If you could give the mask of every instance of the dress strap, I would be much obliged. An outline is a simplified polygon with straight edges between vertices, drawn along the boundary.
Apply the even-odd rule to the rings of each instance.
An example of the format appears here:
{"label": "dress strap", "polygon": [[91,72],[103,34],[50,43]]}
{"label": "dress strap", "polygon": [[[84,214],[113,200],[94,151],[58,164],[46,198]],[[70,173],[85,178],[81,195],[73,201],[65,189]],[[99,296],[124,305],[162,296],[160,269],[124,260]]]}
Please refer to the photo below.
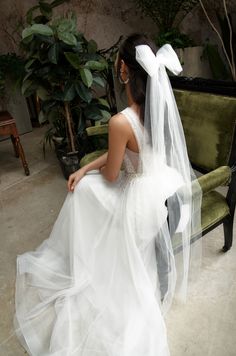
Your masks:
{"label": "dress strap", "polygon": [[141,123],[137,114],[129,107],[128,107],[120,112],[126,117],[132,128],[137,141],[138,147],[140,152],[141,150],[143,135],[143,127]]}

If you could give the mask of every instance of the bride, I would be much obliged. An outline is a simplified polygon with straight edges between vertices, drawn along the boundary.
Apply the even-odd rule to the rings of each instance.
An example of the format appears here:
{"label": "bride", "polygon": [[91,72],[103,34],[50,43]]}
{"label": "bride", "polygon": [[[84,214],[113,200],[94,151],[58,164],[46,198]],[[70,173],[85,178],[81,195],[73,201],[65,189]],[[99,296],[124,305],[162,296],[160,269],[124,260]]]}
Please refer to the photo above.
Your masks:
{"label": "bride", "polygon": [[[189,163],[181,122],[166,72],[165,66],[176,75],[182,70],[177,57],[170,45],[163,46],[157,53],[154,45],[145,35],[133,34],[122,43],[117,57],[116,68],[120,80],[125,86],[129,106],[109,120],[109,145],[108,152],[71,175],[68,181],[69,192],[49,238],[34,251],[18,256],[17,265],[15,328],[20,341],[30,356],[52,356],[169,356],[164,316],[175,296],[182,300],[186,298],[190,250],[190,235],[200,227],[200,187],[197,194],[192,195],[191,182],[195,177]],[[179,253],[175,256],[174,249],[177,245]]]}

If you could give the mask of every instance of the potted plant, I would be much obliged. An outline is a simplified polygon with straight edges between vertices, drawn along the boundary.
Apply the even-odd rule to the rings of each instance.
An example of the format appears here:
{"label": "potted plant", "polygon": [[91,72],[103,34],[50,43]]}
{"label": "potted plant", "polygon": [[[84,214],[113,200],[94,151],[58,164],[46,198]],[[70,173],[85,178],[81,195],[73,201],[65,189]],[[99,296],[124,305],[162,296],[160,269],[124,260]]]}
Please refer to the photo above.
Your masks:
{"label": "potted plant", "polygon": [[64,143],[64,153],[58,155],[60,161],[64,168],[64,173],[67,178],[70,173],[78,168],[80,159],[84,153],[83,140],[83,136],[86,125],[110,116],[108,103],[105,99],[96,97],[96,86],[104,87],[105,83],[101,74],[107,69],[107,62],[99,52],[96,44],[94,40],[87,41],[82,33],[78,33],[76,17],[73,13],[69,13],[64,16],[51,21],[47,23],[35,23],[27,27],[23,30],[21,43],[27,58],[25,66],[26,74],[23,81],[22,92],[25,96],[29,96],[35,93],[40,98],[41,104],[39,120],[42,123],[49,120],[51,126],[46,135],[46,140],[50,140],[54,136],[61,135]]}
{"label": "potted plant", "polygon": [[197,46],[191,38],[186,34],[180,31],[179,27],[186,16],[195,8],[199,5],[199,0],[155,0],[151,1],[145,0],[133,0],[135,2],[145,15],[149,16],[158,27],[159,32],[155,39],[156,43],[160,47],[166,43],[170,43],[177,53],[183,66],[183,70],[182,75],[195,76],[201,75],[209,71],[207,61],[202,61],[203,46]]}
{"label": "potted plant", "polygon": [[179,31],[179,26],[188,13],[192,11],[198,4],[198,0],[154,0],[150,2],[149,0],[134,0],[134,1],[138,7],[146,16],[150,17],[157,26],[159,30],[159,33],[156,39],[158,45],[162,45],[166,43],[170,43],[173,47],[178,48],[184,48],[190,45],[193,45],[193,41],[189,37],[189,36]]}

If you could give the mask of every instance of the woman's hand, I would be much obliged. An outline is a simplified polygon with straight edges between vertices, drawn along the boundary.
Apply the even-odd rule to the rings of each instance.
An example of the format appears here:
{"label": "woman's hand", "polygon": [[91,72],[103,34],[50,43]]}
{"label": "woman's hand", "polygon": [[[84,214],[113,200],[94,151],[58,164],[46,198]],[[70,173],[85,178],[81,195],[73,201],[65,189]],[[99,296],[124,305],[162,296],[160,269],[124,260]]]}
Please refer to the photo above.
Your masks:
{"label": "woman's hand", "polygon": [[102,174],[105,168],[105,164],[104,166],[102,166],[99,170],[101,174]]}
{"label": "woman's hand", "polygon": [[67,185],[69,191],[72,192],[73,192],[75,187],[84,176],[86,172],[85,172],[82,168],[78,170],[69,176],[68,182]]}

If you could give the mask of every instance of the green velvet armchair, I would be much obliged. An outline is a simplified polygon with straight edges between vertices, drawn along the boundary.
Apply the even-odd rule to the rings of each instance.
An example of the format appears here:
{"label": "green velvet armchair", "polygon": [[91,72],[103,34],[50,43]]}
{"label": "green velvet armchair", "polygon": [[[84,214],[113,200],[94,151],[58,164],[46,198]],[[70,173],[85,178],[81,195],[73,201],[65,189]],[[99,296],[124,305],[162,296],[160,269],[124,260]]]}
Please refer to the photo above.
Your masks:
{"label": "green velvet armchair", "polygon": [[[176,100],[180,113],[185,135],[189,157],[193,168],[202,175],[198,177],[203,193],[201,216],[202,222],[202,235],[197,234],[191,237],[191,242],[206,234],[219,225],[223,223],[224,233],[224,242],[223,251],[227,251],[231,248],[233,239],[233,223],[236,199],[236,98],[198,92],[194,92],[182,90],[174,90]],[[105,152],[107,147],[107,125],[100,125],[102,126],[89,127],[86,132],[92,141],[95,148],[94,152],[90,153],[83,157],[80,164],[82,166],[96,158]],[[228,191],[226,197],[216,190],[221,186],[228,186]],[[176,253],[178,252],[178,245],[173,240],[173,246]]]}

